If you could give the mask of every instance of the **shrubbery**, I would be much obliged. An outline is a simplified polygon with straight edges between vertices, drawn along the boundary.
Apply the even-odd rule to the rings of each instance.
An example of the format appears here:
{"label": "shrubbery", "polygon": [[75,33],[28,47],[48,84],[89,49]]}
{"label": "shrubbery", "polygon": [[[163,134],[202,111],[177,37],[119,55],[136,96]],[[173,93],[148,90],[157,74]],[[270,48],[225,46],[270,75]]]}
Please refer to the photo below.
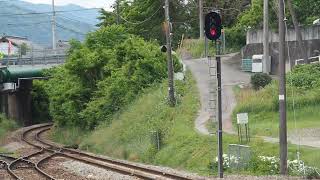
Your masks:
{"label": "shrubbery", "polygon": [[1,142],[7,133],[14,129],[18,127],[18,126],[14,120],[7,119],[4,114],[0,114],[0,144]]}
{"label": "shrubbery", "polygon": [[[273,157],[267,156],[261,156],[253,155],[249,161],[244,161],[241,157],[237,157],[233,155],[223,154],[223,162],[224,170],[233,172],[232,171],[236,169],[246,170],[252,172],[257,175],[278,175],[280,171],[280,159],[274,156]],[[288,168],[289,175],[298,176],[303,176],[311,179],[314,178],[316,179],[320,177],[320,170],[314,167],[307,166],[304,161],[295,159],[296,160],[287,160]],[[210,169],[217,169],[218,165],[218,158],[217,156],[214,163],[210,163]]]}
{"label": "shrubbery", "polygon": [[[118,111],[133,100],[141,91],[155,83],[161,82],[167,75],[166,54],[161,53],[158,43],[152,42],[147,42],[140,38],[127,33],[123,27],[119,26],[109,26],[90,33],[84,43],[73,41],[66,64],[62,67],[57,68],[51,71],[53,78],[46,83],[46,90],[49,96],[50,104],[50,113],[55,121],[61,126],[66,125],[77,126],[82,128],[91,129],[95,128],[101,121],[110,121],[113,114]],[[174,58],[175,71],[179,71],[182,67],[177,58]]]}
{"label": "shrubbery", "polygon": [[268,74],[262,73],[258,73],[251,76],[251,83],[254,89],[257,90],[261,88],[263,88],[267,85],[271,83],[272,79]]}
{"label": "shrubbery", "polygon": [[36,123],[47,122],[51,120],[52,119],[49,113],[49,102],[48,95],[46,92],[44,87],[45,81],[40,80],[40,81],[33,80],[33,87],[31,92],[32,98],[32,114],[33,122]]}
{"label": "shrubbery", "polygon": [[308,64],[306,65],[300,65],[296,66],[293,70],[289,75],[287,81],[288,85],[292,83],[292,85],[298,88],[309,89],[315,88],[320,86],[320,64]]}

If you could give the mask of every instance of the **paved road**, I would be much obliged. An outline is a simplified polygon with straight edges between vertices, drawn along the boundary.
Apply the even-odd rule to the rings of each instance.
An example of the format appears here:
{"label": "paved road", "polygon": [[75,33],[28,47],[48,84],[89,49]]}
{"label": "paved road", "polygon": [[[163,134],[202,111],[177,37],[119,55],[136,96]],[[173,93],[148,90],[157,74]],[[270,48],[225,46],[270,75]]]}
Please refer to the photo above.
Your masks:
{"label": "paved road", "polygon": [[[232,120],[231,118],[232,112],[236,104],[236,100],[233,91],[233,86],[243,84],[248,84],[250,80],[250,75],[241,71],[240,68],[240,63],[241,59],[239,54],[230,54],[229,57],[222,58],[222,77],[223,91],[222,95],[223,119],[223,128],[224,132],[230,133],[234,133],[232,126]],[[198,116],[195,122],[195,126],[198,131],[202,134],[210,134],[206,126],[210,116],[209,107],[209,85],[208,63],[207,59],[191,59],[187,56],[184,56],[183,60],[195,77],[200,94],[201,108]]]}

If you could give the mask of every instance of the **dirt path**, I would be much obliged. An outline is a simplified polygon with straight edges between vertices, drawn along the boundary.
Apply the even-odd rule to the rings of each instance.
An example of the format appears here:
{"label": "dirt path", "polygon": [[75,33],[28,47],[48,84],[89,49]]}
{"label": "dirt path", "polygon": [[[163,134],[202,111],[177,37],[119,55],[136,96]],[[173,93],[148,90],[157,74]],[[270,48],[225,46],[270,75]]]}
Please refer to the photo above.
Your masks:
{"label": "dirt path", "polygon": [[[229,54],[228,57],[222,57],[222,78],[223,90],[222,94],[223,120],[223,128],[224,132],[233,134],[232,122],[231,115],[232,117],[232,112],[236,104],[236,100],[233,91],[233,86],[238,85],[244,84],[248,84],[250,79],[250,75],[241,71],[239,68],[240,67],[241,59],[239,54]],[[207,134],[208,136],[209,132],[206,125],[210,117],[209,106],[209,85],[208,63],[207,59],[191,59],[187,56],[184,56],[183,59],[184,63],[186,64],[193,74],[197,82],[197,86],[199,90],[200,94],[201,110],[200,108],[199,114],[195,122],[195,126],[197,130],[202,134]]]}
{"label": "dirt path", "polygon": [[[230,54],[229,57],[222,58],[222,83],[223,87],[222,96],[222,104],[223,112],[222,116],[223,122],[223,131],[229,134],[236,134],[232,126],[232,112],[236,105],[236,100],[235,95],[232,88],[236,85],[246,85],[250,83],[250,74],[241,71],[240,68],[241,58],[239,54]],[[188,56],[185,55],[183,58],[184,63],[186,64],[193,74],[197,82],[197,86],[199,90],[200,95],[201,107],[199,114],[195,122],[195,127],[198,132],[202,134],[209,135],[210,133],[208,130],[206,125],[210,117],[209,106],[209,85],[208,63],[207,59],[192,59]],[[292,144],[320,148],[320,128],[316,129],[299,129],[294,132],[288,132],[288,141]],[[275,137],[259,136],[261,138],[266,142],[273,143],[278,143],[279,139]]]}

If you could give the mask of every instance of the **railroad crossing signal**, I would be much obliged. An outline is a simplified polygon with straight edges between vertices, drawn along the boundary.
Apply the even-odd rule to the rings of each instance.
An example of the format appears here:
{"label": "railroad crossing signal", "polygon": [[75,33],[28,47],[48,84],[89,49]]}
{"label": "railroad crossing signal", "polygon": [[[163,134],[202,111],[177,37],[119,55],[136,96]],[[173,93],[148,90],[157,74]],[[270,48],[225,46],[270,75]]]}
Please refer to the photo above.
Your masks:
{"label": "railroad crossing signal", "polygon": [[211,12],[207,14],[206,13],[205,20],[205,33],[207,38],[214,41],[220,38],[222,29],[221,16],[216,12]]}

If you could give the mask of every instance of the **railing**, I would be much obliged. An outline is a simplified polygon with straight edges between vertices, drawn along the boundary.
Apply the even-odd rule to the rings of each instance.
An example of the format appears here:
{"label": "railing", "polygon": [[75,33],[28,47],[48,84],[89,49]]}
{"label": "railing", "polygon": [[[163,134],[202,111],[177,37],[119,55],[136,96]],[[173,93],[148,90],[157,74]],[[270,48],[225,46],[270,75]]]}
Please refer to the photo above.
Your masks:
{"label": "railing", "polygon": [[47,49],[43,50],[29,50],[22,55],[17,55],[6,57],[2,59],[0,59],[1,64],[4,65],[28,65],[47,64],[62,64],[64,63],[67,56],[66,55],[66,50],[64,49],[60,49],[54,50],[50,49]]}
{"label": "railing", "polygon": [[5,58],[1,60],[1,64],[4,65],[28,65],[45,64],[62,64],[65,62],[66,56],[67,55],[51,55],[53,56],[37,57],[19,57]]}
{"label": "railing", "polygon": [[[315,56],[317,57],[312,57],[308,58],[308,61],[311,63],[320,63],[320,56]],[[299,60],[295,60],[295,65],[305,64],[304,59],[297,59]]]}

